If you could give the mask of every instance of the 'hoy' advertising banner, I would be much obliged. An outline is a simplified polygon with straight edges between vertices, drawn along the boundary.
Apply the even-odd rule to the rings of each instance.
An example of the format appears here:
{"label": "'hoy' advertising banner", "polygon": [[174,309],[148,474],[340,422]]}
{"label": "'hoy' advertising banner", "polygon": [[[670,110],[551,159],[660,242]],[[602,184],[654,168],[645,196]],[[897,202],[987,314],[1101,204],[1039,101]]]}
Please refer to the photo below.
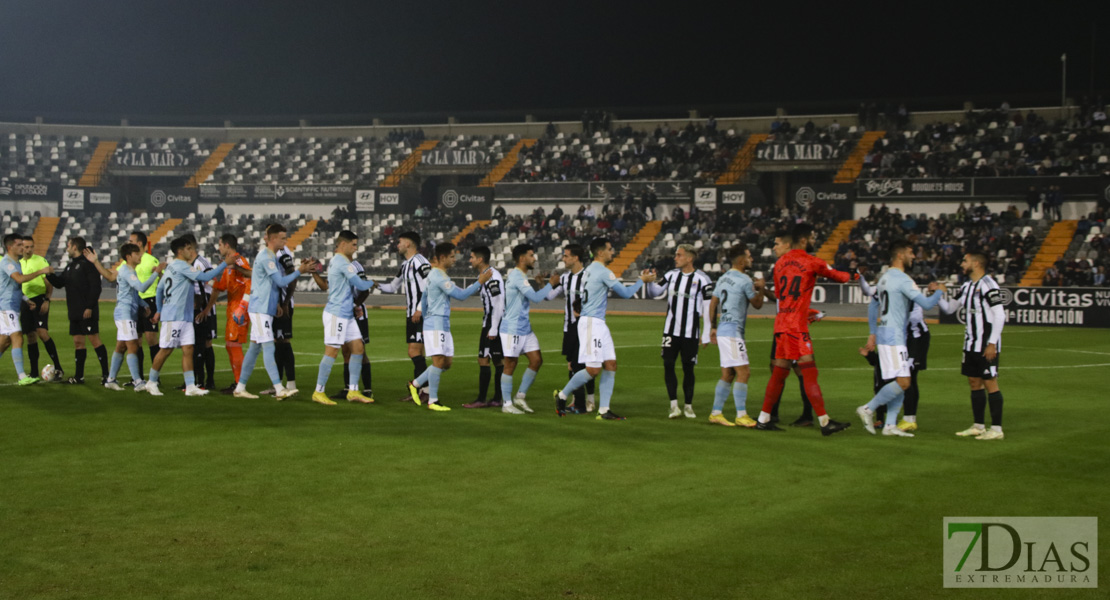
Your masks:
{"label": "'hoy' advertising banner", "polygon": [[481,220],[490,219],[492,212],[493,190],[488,187],[440,187],[437,194],[437,209],[445,212],[470,214],[474,219]]}

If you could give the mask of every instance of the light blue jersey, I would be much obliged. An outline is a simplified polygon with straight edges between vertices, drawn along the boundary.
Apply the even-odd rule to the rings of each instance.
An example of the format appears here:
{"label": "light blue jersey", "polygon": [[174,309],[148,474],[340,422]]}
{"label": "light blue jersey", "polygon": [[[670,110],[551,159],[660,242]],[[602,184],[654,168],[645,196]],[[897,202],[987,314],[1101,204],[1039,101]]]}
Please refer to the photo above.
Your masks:
{"label": "light blue jersey", "polygon": [[296,269],[286,276],[275,254],[268,247],[263,247],[255,257],[251,278],[251,290],[249,298],[249,312],[264,314],[272,316],[276,315],[280,290],[285,288],[301,274]]}
{"label": "light blue jersey", "polygon": [[[924,296],[911,278],[900,269],[891,268],[880,278],[877,287],[878,306],[869,307],[869,316],[877,312],[876,343],[880,345],[895,346],[905,346],[906,342],[907,321],[913,308],[912,303],[916,303],[926,310],[936,306],[942,294],[936,293],[928,297]],[[875,315],[870,318],[875,321]]]}
{"label": "light blue jersey", "polygon": [[717,327],[717,336],[722,337],[744,337],[745,333],[747,313],[749,301],[757,296],[752,280],[749,276],[735,269],[730,269],[717,282],[711,296],[718,298],[718,305],[719,321]]}
{"label": "light blue jersey", "polygon": [[160,321],[192,321],[194,313],[194,301],[193,284],[197,282],[206,282],[222,275],[227,263],[222,263],[215,269],[203,272],[181,259],[174,258],[167,266],[158,285],[156,293],[156,303],[160,316]]}
{"label": "light blue jersey", "polygon": [[141,301],[139,294],[146,291],[159,277],[158,273],[152,272],[146,281],[140,281],[134,269],[125,262],[117,270],[117,282],[118,286],[116,304],[113,314],[113,318],[118,321],[135,320],[140,306],[146,307],[146,303]]}
{"label": "light blue jersey", "polygon": [[604,320],[607,309],[608,293],[611,290],[621,298],[631,298],[643,285],[643,280],[638,280],[630,286],[626,286],[621,283],[613,272],[599,262],[595,261],[584,270],[583,283],[581,316],[596,318]]}
{"label": "light blue jersey", "polygon": [[13,260],[10,255],[5,255],[0,261],[0,279],[0,310],[19,312],[23,295],[21,284],[10,276],[15,273],[22,274],[22,270],[18,260]]}
{"label": "light blue jersey", "polygon": [[477,281],[465,289],[457,288],[443,269],[433,268],[430,272],[427,279],[427,286],[421,302],[421,310],[423,317],[423,331],[450,331],[450,299],[463,300],[480,290],[480,285]]}
{"label": "light blue jersey", "polygon": [[328,271],[328,300],[324,310],[329,314],[342,318],[349,319],[354,318],[354,290],[365,291],[371,289],[373,282],[359,278],[359,269],[345,256],[337,253],[330,261]]}
{"label": "light blue jersey", "polygon": [[550,283],[537,291],[533,289],[524,272],[518,268],[513,268],[510,272],[506,281],[506,302],[505,315],[501,323],[501,333],[521,336],[533,333],[530,322],[530,303],[546,300],[551,288]]}

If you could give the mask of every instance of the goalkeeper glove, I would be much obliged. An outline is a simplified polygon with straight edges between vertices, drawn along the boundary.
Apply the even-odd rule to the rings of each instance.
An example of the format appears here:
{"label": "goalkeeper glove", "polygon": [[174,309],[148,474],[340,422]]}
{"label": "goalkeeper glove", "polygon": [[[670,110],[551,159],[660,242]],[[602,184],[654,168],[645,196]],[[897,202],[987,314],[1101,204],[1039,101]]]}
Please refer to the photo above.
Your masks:
{"label": "goalkeeper glove", "polygon": [[238,306],[233,312],[232,319],[237,325],[242,326],[248,322],[247,312],[249,303],[249,299],[242,299]]}

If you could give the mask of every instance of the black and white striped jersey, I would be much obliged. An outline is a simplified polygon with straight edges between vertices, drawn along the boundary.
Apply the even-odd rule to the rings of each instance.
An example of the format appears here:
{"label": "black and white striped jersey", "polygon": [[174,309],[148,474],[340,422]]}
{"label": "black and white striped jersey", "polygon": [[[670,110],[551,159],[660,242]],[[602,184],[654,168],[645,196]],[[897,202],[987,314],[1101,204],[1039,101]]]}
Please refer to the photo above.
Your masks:
{"label": "black and white striped jersey", "polygon": [[577,325],[579,318],[575,315],[574,302],[579,299],[584,289],[583,280],[585,273],[585,267],[576,272],[566,272],[560,275],[560,284],[548,294],[547,299],[552,300],[556,298],[561,294],[565,297],[564,310],[564,324],[563,331],[566,332]]}
{"label": "black and white striped jersey", "polygon": [[668,307],[664,328],[664,335],[675,337],[696,339],[707,336],[708,332],[701,332],[702,317],[706,316],[706,307],[712,296],[714,284],[707,274],[698,269],[685,274],[681,269],[673,269],[665,274],[660,282],[648,284],[648,294],[652,297],[666,296]]}
{"label": "black and white striped jersey", "polygon": [[[278,263],[282,266],[284,274],[288,275],[296,269],[291,249],[287,246],[284,246],[276,252],[276,256]],[[285,288],[279,291],[278,301],[281,306],[288,305],[291,309],[295,305],[293,297],[297,281],[295,280]]]}
{"label": "black and white striped jersey", "polygon": [[995,344],[996,350],[1001,351],[1000,337],[1005,321],[1005,311],[1002,305],[1002,293],[996,281],[990,275],[984,275],[978,280],[964,282],[953,298],[959,302],[959,308],[963,310],[966,327],[964,345],[964,351],[983,352],[988,344]]}
{"label": "black and white striped jersey", "polygon": [[[356,316],[356,320],[366,320],[367,316],[364,302],[359,302],[358,300],[359,296],[363,293],[352,285],[353,305],[357,308],[364,308],[361,319]],[[365,279],[365,270],[361,262],[357,261],[350,261],[360,279]]]}
{"label": "black and white striped jersey", "polygon": [[492,275],[489,281],[482,285],[480,289],[480,295],[483,305],[484,312],[482,326],[484,330],[488,330],[488,335],[499,335],[501,322],[505,311],[505,291],[503,277],[499,271],[492,269]]}
{"label": "black and white striped jersey", "polygon": [[380,284],[379,287],[383,293],[404,293],[406,297],[406,314],[409,318],[416,312],[420,310],[421,301],[427,285],[427,278],[431,270],[430,262],[420,254],[416,254],[403,262],[396,277],[390,282]]}
{"label": "black and white striped jersey", "polygon": [[907,337],[919,338],[929,332],[928,326],[925,321],[925,315],[922,307],[916,303],[912,303],[912,307],[907,322]]}
{"label": "black and white striped jersey", "polygon": [[[200,282],[194,282],[194,295],[197,297],[194,303],[195,307],[195,312],[198,314],[206,307],[212,293],[212,281],[202,283]],[[198,254],[193,263],[193,267],[202,273],[213,269],[212,264],[204,257]],[[215,306],[208,314],[215,315]]]}

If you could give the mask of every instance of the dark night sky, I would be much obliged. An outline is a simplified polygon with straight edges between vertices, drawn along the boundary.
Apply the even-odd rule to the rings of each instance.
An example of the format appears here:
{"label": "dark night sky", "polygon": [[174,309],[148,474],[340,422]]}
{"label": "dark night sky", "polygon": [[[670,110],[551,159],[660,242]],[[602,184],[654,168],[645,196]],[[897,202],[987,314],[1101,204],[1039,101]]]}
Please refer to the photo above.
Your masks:
{"label": "dark night sky", "polygon": [[600,107],[659,107],[700,108],[762,104],[809,105],[836,102],[848,110],[862,98],[908,99],[950,97],[956,100],[1010,98],[1016,106],[1028,93],[1059,101],[1061,52],[1068,52],[1069,87],[1077,98],[1088,91],[1091,79],[1091,22],[1098,20],[1094,89],[1110,90],[1110,10],[1077,3],[1043,4],[1044,14],[1023,13],[1019,4],[993,11],[915,2],[910,9],[884,2],[873,10],[845,4],[736,3],[730,8],[692,3],[449,2],[195,2],[5,0],[0,6],[0,114],[115,117],[145,115],[180,116],[382,114],[433,112],[531,111],[545,117],[545,109]]}

